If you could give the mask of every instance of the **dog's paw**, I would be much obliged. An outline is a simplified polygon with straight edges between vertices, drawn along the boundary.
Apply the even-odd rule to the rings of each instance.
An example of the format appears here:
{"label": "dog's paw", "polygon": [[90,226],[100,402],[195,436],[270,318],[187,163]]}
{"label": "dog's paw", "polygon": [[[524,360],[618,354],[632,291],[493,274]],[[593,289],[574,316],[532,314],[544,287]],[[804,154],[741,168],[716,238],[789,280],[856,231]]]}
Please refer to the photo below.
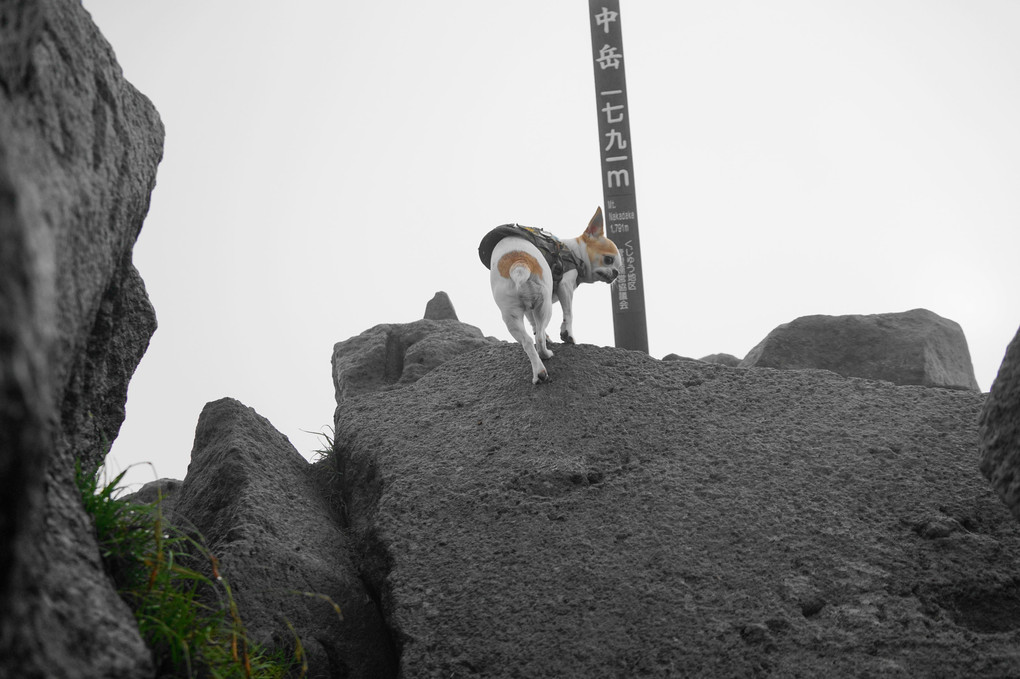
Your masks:
{"label": "dog's paw", "polygon": [[533,384],[538,385],[536,384],[548,382],[550,378],[547,371],[543,369],[533,377]]}
{"label": "dog's paw", "polygon": [[575,342],[573,337],[565,330],[561,330],[560,337],[562,342],[568,344],[574,344]]}

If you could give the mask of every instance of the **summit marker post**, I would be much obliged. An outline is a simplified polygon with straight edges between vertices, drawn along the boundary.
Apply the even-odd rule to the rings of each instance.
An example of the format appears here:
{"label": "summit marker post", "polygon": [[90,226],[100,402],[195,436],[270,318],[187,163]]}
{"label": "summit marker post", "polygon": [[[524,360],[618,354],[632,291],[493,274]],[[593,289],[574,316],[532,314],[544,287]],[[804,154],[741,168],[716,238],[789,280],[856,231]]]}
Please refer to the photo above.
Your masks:
{"label": "summit marker post", "polygon": [[612,288],[615,347],[648,352],[648,343],[634,178],[633,151],[630,134],[619,0],[589,0],[589,18],[591,29],[593,63],[597,106],[606,233],[619,249],[624,263],[624,272]]}

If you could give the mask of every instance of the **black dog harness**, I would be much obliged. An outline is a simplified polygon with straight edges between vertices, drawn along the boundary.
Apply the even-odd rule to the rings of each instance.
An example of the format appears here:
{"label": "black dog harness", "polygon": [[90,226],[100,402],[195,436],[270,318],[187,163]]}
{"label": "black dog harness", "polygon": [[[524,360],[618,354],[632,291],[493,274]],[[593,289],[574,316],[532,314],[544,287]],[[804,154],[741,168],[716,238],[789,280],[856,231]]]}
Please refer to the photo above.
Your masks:
{"label": "black dog harness", "polygon": [[552,273],[554,294],[557,289],[564,274],[571,270],[578,270],[581,276],[585,275],[586,264],[555,236],[541,229],[513,224],[507,224],[496,227],[483,238],[479,247],[479,257],[484,265],[489,269],[493,250],[498,242],[507,237],[521,237],[533,243],[544,256]]}

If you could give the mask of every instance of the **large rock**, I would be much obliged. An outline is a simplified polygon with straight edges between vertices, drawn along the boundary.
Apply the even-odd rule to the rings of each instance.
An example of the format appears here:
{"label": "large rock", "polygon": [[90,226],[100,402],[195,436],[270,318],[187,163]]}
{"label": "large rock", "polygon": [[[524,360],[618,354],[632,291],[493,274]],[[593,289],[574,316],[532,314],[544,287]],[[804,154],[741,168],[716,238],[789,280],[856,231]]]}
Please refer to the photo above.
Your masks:
{"label": "large rock", "polygon": [[980,469],[1016,518],[1020,520],[1020,329],[1009,345],[980,417],[981,453]]}
{"label": "large rock", "polygon": [[335,344],[332,356],[332,371],[338,408],[346,399],[367,393],[408,386],[439,365],[461,354],[498,343],[497,339],[484,336],[477,327],[454,320],[439,320],[423,319],[414,322],[401,324],[380,324],[353,337]]}
{"label": "large rock", "polygon": [[68,447],[76,453],[85,469],[95,469],[102,463],[110,444],[115,439],[124,420],[128,384],[145,351],[156,328],[156,318],[141,277],[127,258],[122,269],[117,271],[103,295],[86,343],[72,367],[65,391],[61,412],[61,431]]}
{"label": "large rock", "polygon": [[424,318],[428,320],[458,320],[457,314],[449,297],[444,291],[438,291],[431,300],[427,303]]}
{"label": "large rock", "polygon": [[827,316],[819,315],[802,317],[776,328],[742,360],[740,367],[766,367],[784,369],[825,369],[846,376],[885,380],[901,385],[921,385],[979,390],[963,330],[958,324],[924,309],[916,309],[908,312],[870,315]]}
{"label": "large rock", "polygon": [[170,512],[177,492],[183,483],[179,480],[165,477],[144,484],[139,490],[127,495],[123,499],[142,505],[159,503],[163,512]]}
{"label": "large rock", "polygon": [[739,366],[741,359],[726,353],[717,353],[702,357],[699,360],[703,362],[733,367]]}
{"label": "large rock", "polygon": [[[199,532],[220,563],[220,570],[230,583],[244,624],[252,639],[269,647],[289,647],[293,641],[288,620],[301,640],[309,661],[309,677],[357,677],[372,679],[395,675],[395,655],[378,609],[352,563],[348,541],[315,482],[310,465],[270,422],[236,400],[225,399],[207,404],[200,417],[187,476],[173,497],[171,518],[180,525],[191,526]],[[342,618],[330,603],[338,604]]]}
{"label": "large rock", "polygon": [[121,426],[127,383],[155,327],[154,316],[130,257],[145,215],[162,151],[163,128],[151,103],[124,80],[110,48],[78,1],[18,0],[0,5],[0,367],[0,638],[0,677],[136,677],[152,672],[151,660],[132,618],[103,573],[90,522],[84,514],[73,477],[76,459],[89,472],[97,467]]}
{"label": "large rock", "polygon": [[378,591],[401,656],[401,676],[565,677],[570,676],[1018,676],[1020,530],[974,466],[982,394],[844,378],[831,372],[746,370],[686,361],[656,361],[640,353],[584,346],[563,346],[556,352],[557,380],[535,390],[515,346],[502,344],[451,360],[404,389],[366,395],[348,402],[336,425],[339,478],[365,576]]}

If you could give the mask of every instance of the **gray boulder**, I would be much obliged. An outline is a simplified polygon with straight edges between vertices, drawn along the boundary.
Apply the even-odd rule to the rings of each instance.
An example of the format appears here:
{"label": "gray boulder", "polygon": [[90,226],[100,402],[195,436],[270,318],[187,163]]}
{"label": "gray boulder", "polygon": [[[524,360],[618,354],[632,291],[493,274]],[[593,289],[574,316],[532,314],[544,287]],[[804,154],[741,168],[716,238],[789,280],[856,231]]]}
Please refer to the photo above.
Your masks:
{"label": "gray boulder", "polygon": [[729,354],[723,353],[716,353],[697,359],[703,362],[727,366],[730,367],[736,367],[740,365],[741,359]]}
{"label": "gray boulder", "polygon": [[367,393],[402,387],[412,384],[434,368],[455,357],[470,351],[500,343],[497,339],[484,336],[478,328],[458,321],[422,319],[411,323],[378,325],[355,336],[335,344],[332,356],[332,373],[338,407],[347,399]]}
{"label": "gray boulder", "polygon": [[989,481],[1016,518],[1020,520],[1020,329],[1009,345],[980,417],[981,472]]}
{"label": "gray boulder", "polygon": [[831,372],[740,370],[692,361],[657,361],[637,352],[578,345],[557,349],[557,379],[535,391],[515,346],[503,343],[448,361],[407,388],[366,395],[348,402],[335,427],[341,486],[364,577],[376,591],[400,653],[401,677],[728,676],[1018,676],[1020,528],[974,468],[977,421],[984,397],[971,391],[897,386],[881,381],[844,378]]}
{"label": "gray boulder", "polygon": [[152,104],[125,81],[110,49],[79,2],[16,0],[0,6],[0,367],[0,634],[0,677],[138,677],[154,670],[130,612],[115,593],[103,571],[91,524],[83,511],[73,475],[76,460],[89,472],[99,466],[122,421],[127,384],[155,327],[154,315],[130,255],[144,218],[162,151],[163,127]]}
{"label": "gray boulder", "polygon": [[662,357],[662,361],[691,361],[698,360],[692,358],[679,355],[675,353],[671,353]]}
{"label": "gray boulder", "polygon": [[110,444],[115,439],[126,416],[125,409],[129,381],[141,360],[156,329],[156,318],[141,277],[128,258],[123,268],[117,271],[102,296],[86,343],[78,353],[68,379],[61,411],[61,431],[67,446],[76,452],[85,469],[94,469],[101,465]]}
{"label": "gray boulder", "polygon": [[846,376],[889,381],[899,385],[917,385],[979,390],[964,334],[959,324],[924,309],[917,309],[906,312],[869,315],[827,316],[823,315],[805,316],[777,327],[741,361],[740,367],[764,367],[793,370],[804,369],[824,369]]}
{"label": "gray boulder", "polygon": [[427,303],[424,318],[428,320],[458,320],[457,314],[447,293],[440,291]]}
{"label": "gray boulder", "polygon": [[162,478],[145,484],[137,491],[123,498],[138,504],[153,504],[161,501],[163,511],[169,511],[175,496],[182,484],[180,480],[169,478]]}
{"label": "gray boulder", "polygon": [[253,641],[272,647],[292,648],[293,640],[288,621],[298,634],[309,661],[309,677],[358,677],[369,679],[394,675],[396,667],[392,645],[375,603],[351,562],[349,543],[331,507],[324,500],[309,464],[270,422],[234,399],[224,399],[207,404],[199,419],[188,474],[173,500],[171,520],[178,525],[190,527],[202,535],[211,553],[219,559],[221,574],[229,581],[244,625]]}

